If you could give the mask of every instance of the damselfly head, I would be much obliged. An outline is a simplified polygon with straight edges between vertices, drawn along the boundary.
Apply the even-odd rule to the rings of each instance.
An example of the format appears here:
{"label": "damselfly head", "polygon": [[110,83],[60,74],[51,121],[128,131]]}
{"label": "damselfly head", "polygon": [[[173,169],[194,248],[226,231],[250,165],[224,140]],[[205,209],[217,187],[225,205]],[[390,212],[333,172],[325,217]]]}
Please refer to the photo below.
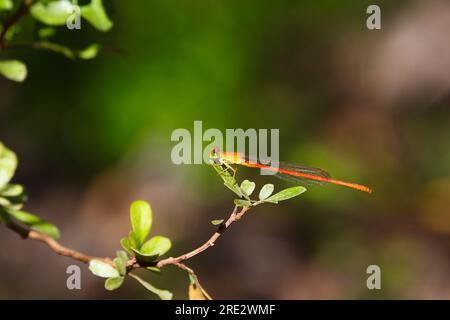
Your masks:
{"label": "damselfly head", "polygon": [[211,164],[221,165],[223,163],[222,154],[220,150],[216,147],[215,147],[211,150],[210,154],[210,158]]}

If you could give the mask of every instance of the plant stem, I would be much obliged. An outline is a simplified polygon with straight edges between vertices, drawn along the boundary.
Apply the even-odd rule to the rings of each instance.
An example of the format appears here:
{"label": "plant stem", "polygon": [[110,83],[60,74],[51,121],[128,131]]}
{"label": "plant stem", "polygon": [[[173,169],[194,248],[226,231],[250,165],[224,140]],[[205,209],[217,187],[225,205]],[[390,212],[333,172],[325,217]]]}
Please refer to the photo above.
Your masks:
{"label": "plant stem", "polygon": [[174,258],[175,257],[170,257],[166,259],[159,261],[156,265],[156,267],[161,268],[165,266],[165,265],[176,264],[189,259],[197,255],[206,250],[210,247],[214,246],[214,245],[217,240],[230,226],[232,224],[240,219],[251,207],[243,207],[239,213],[236,205],[233,211],[227,221],[219,226],[217,230],[204,244],[197,248],[187,253]]}
{"label": "plant stem", "polygon": [[19,234],[23,239],[29,239],[41,242],[47,245],[53,251],[61,256],[65,256],[84,263],[89,263],[90,260],[96,259],[100,260],[114,266],[114,264],[111,259],[107,258],[102,258],[90,256],[64,246],[49,236],[43,233],[33,230],[32,230],[25,226],[19,224],[13,220],[6,221],[6,226],[13,231]]}

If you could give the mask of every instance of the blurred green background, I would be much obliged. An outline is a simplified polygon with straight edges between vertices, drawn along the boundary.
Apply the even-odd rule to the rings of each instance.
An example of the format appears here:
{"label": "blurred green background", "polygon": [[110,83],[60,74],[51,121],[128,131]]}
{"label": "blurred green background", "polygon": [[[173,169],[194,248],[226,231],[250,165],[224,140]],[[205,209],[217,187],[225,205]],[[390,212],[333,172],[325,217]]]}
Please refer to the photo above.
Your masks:
{"label": "blurred green background", "polygon": [[[63,244],[93,255],[112,256],[129,228],[128,208],[132,200],[143,199],[151,203],[154,213],[153,234],[164,234],[173,240],[172,256],[180,254],[203,243],[214,230],[209,220],[226,218],[233,207],[233,197],[208,165],[174,165],[170,160],[172,130],[179,128],[193,129],[194,120],[203,120],[203,128],[280,128],[280,159],[325,169],[337,178],[363,183],[375,189],[371,196],[336,186],[312,187],[300,197],[282,204],[259,206],[226,233],[215,247],[189,261],[207,291],[217,299],[309,299],[450,298],[450,94],[450,47],[445,30],[450,30],[450,3],[446,1],[293,1],[181,1],[104,1],[115,28],[103,35],[84,23],[80,31],[59,30],[56,38],[67,44],[84,47],[94,39],[106,48],[97,58],[89,61],[72,61],[48,52],[18,50],[11,53],[27,63],[30,77],[21,85],[0,78],[0,139],[18,154],[20,162],[15,181],[26,185],[30,198],[27,209],[59,225]],[[82,291],[69,291],[66,287],[66,267],[74,262],[57,256],[39,243],[21,240],[9,230],[1,228],[0,298],[155,298],[131,280],[114,293],[104,291],[102,282],[82,266]],[[187,274],[169,266],[162,275],[144,275],[153,284],[174,291],[176,299],[187,298]],[[372,3],[381,6],[382,29],[371,31],[366,28],[366,7]],[[381,267],[382,290],[368,290],[366,268],[373,263]],[[250,178],[260,184],[271,180],[278,189],[289,185],[244,169],[239,171],[238,178]],[[30,23],[23,32],[32,34],[34,26]]]}

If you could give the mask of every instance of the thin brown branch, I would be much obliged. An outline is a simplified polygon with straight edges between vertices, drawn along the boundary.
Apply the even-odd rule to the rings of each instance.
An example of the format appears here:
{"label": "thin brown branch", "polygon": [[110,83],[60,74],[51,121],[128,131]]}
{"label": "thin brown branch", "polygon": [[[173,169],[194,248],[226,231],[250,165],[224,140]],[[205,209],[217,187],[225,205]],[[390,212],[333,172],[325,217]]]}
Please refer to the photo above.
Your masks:
{"label": "thin brown branch", "polygon": [[210,247],[214,246],[215,243],[221,236],[232,224],[240,219],[251,207],[243,207],[238,213],[238,208],[236,205],[233,211],[227,221],[219,226],[217,230],[204,244],[197,248],[187,253],[174,258],[175,257],[170,257],[166,259],[160,260],[156,265],[156,267],[161,268],[167,265],[180,263],[193,257],[208,249]]}
{"label": "thin brown branch", "polygon": [[113,266],[115,264],[108,258],[102,258],[90,256],[64,246],[49,236],[43,233],[36,231],[17,223],[13,220],[9,220],[6,224],[8,228],[17,233],[24,239],[29,239],[41,242],[47,245],[53,251],[61,256],[65,256],[84,263],[89,263],[90,260],[95,259],[101,260]]}
{"label": "thin brown branch", "polygon": [[7,34],[8,31],[17,23],[28,13],[29,9],[33,3],[34,0],[24,0],[16,12],[12,15],[3,23],[3,27],[0,33],[0,51],[2,51],[5,47],[6,46],[5,42],[5,38]]}
{"label": "thin brown branch", "polygon": [[100,258],[87,255],[69,248],[63,246],[56,241],[52,238],[42,233],[31,230],[28,235],[28,238],[34,240],[42,242],[46,244],[56,253],[62,256],[65,256],[84,263],[88,263],[94,259],[98,259],[109,263],[113,265],[112,261],[107,258]]}

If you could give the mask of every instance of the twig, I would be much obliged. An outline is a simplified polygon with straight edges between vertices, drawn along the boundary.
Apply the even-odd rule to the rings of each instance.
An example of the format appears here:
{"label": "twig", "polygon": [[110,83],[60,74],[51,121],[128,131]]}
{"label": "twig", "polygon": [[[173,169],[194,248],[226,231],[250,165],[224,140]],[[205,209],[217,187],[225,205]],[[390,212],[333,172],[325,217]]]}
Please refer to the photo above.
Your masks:
{"label": "twig", "polygon": [[90,256],[64,246],[49,236],[45,234],[28,228],[19,224],[13,220],[6,221],[6,226],[13,231],[19,234],[23,239],[29,239],[41,242],[49,246],[51,250],[60,255],[65,256],[84,263],[89,263],[90,260],[97,259],[107,263],[113,266],[115,266],[111,259],[107,258],[102,258]]}
{"label": "twig", "polygon": [[28,235],[28,238],[34,240],[42,242],[46,244],[56,253],[63,256],[69,257],[75,260],[85,263],[89,263],[90,260],[96,259],[104,261],[113,266],[115,264],[108,258],[100,258],[87,255],[84,254],[69,248],[65,247],[60,244],[55,240],[44,234],[31,230]]}
{"label": "twig", "polygon": [[27,14],[29,9],[33,3],[34,0],[24,0],[17,11],[7,20],[6,20],[0,33],[0,51],[2,51],[5,47],[5,38],[8,31]]}

